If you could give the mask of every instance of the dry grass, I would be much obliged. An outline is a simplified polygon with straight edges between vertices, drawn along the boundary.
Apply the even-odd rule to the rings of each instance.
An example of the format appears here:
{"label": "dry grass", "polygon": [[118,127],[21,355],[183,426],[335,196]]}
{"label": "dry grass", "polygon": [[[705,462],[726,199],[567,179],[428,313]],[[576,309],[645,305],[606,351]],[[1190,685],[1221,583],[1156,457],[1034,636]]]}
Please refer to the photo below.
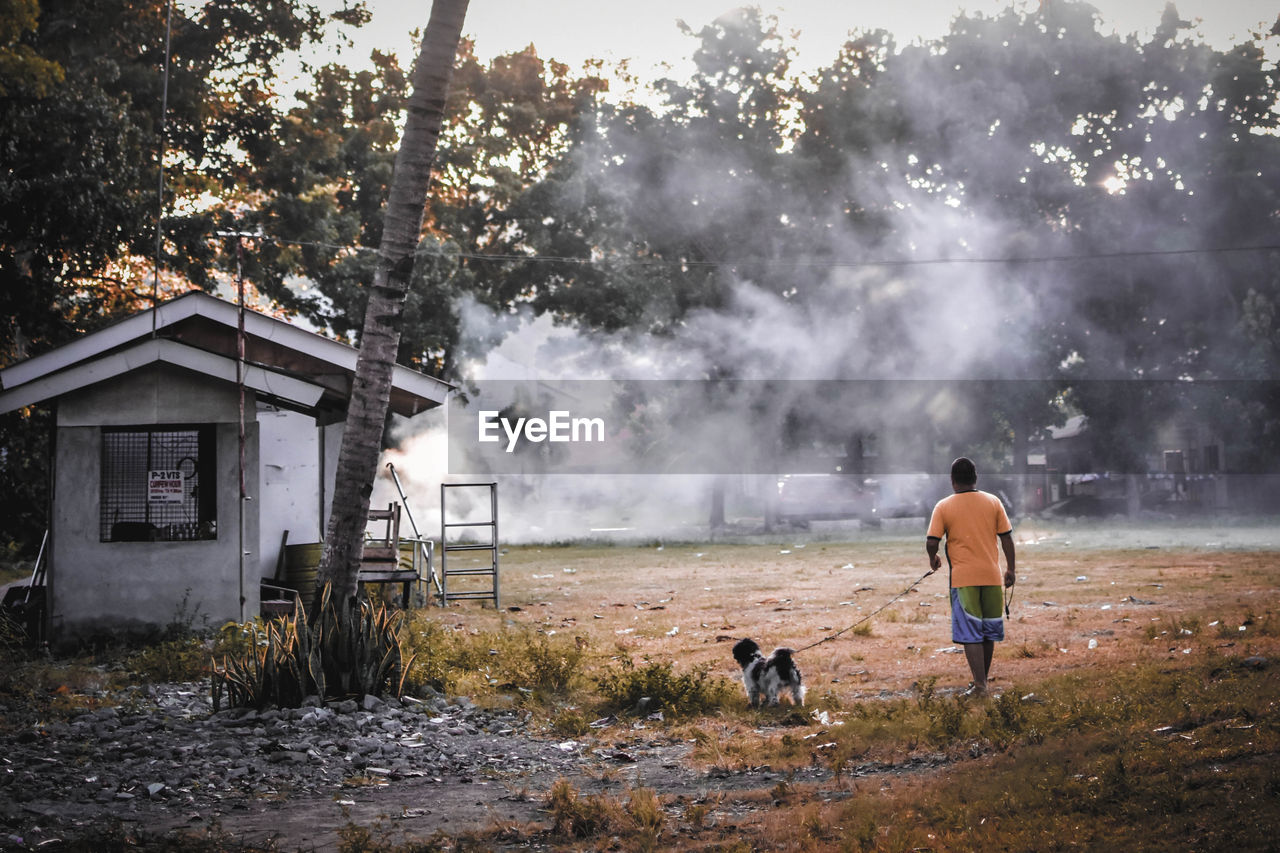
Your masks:
{"label": "dry grass", "polygon": [[[763,789],[676,802],[656,794],[583,797],[566,781],[548,803],[559,829],[541,837],[554,849],[691,850],[1054,850],[1072,846],[1150,850],[1266,848],[1280,826],[1280,680],[1275,677],[1280,631],[1275,551],[1214,545],[1161,547],[1115,534],[1115,547],[1084,547],[1063,531],[1022,530],[1020,570],[1006,642],[996,652],[996,700],[975,704],[956,695],[969,678],[963,656],[951,650],[945,574],[939,573],[865,625],[799,655],[811,697],[804,711],[747,709],[740,689],[666,729],[671,738],[692,742],[694,763],[731,772],[767,764],[780,773],[818,765],[833,773],[819,786],[779,782]],[[854,543],[825,543],[789,536],[767,544],[510,548],[503,556],[504,611],[465,606],[421,614],[447,633],[469,637],[534,636],[588,650],[578,662],[582,678],[550,703],[550,719],[566,731],[579,731],[600,707],[600,675],[660,665],[672,677],[698,672],[729,681],[737,677],[728,642],[739,637],[801,648],[852,625],[920,577],[925,567],[920,539],[882,536]],[[867,771],[923,756],[939,769],[892,774]],[[1259,667],[1245,660],[1260,654],[1272,662]]]}
{"label": "dry grass", "polygon": [[[578,787],[598,780],[561,781],[547,796],[547,826],[505,826],[412,844],[394,842],[377,828],[348,827],[342,850],[483,850],[521,844],[529,832],[545,850],[1059,850],[1064,848],[1158,850],[1270,849],[1280,828],[1280,596],[1276,548],[1232,547],[1232,530],[1206,535],[1201,544],[1162,547],[1159,532],[1057,530],[1021,525],[1019,572],[1006,641],[996,652],[994,701],[971,702],[956,695],[969,678],[963,656],[951,649],[945,573],[935,575],[872,620],[797,656],[810,692],[806,709],[748,709],[729,650],[732,640],[750,635],[764,645],[803,647],[856,623],[919,578],[926,566],[920,537],[877,535],[852,543],[823,542],[789,534],[766,544],[514,547],[502,554],[503,611],[468,605],[415,612],[410,643],[418,653],[417,688],[431,685],[493,705],[521,703],[563,736],[588,739],[664,738],[691,744],[693,763],[731,773],[767,765],[784,777],[752,791],[713,790],[693,799],[636,786],[619,795],[581,794]],[[48,674],[30,667],[31,691],[87,693],[102,671],[89,666]],[[659,695],[667,720],[634,733],[625,718],[634,688]],[[621,711],[624,724],[593,730],[597,715]],[[818,785],[794,782],[802,767],[825,771]]]}
{"label": "dry grass", "polygon": [[[677,663],[678,670],[700,666],[731,680],[738,676],[729,652],[730,639],[751,636],[767,648],[780,644],[801,648],[854,624],[919,578],[926,567],[921,539],[882,537],[855,543],[808,542],[795,535],[763,545],[698,544],[637,547],[512,547],[502,555],[503,607],[501,613],[471,605],[422,611],[434,626],[480,636],[525,631],[544,638],[570,640],[590,650],[580,663],[587,668],[603,666],[611,658]],[[1276,602],[1272,551],[1175,548],[1080,549],[1065,534],[1040,528],[1023,534],[1007,642],[998,649],[994,673],[996,686],[1058,672],[1182,652],[1185,628],[1234,644],[1235,653],[1247,653]],[[867,623],[799,655],[812,703],[840,706],[885,693],[907,694],[916,683],[932,677],[941,691],[965,686],[969,679],[962,655],[942,650],[951,648],[945,572],[939,572]],[[1259,624],[1238,630],[1250,617]]]}

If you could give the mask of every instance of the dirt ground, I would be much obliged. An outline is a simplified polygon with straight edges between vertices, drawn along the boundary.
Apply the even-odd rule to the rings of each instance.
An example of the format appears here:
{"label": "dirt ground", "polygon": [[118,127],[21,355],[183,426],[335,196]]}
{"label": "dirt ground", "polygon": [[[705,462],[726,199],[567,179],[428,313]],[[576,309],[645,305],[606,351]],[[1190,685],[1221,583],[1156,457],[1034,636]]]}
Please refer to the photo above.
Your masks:
{"label": "dirt ground", "polygon": [[[502,614],[466,606],[440,611],[442,619],[461,628],[494,628],[499,619],[587,637],[597,651],[711,666],[726,677],[736,677],[729,639],[750,636],[767,649],[778,644],[804,650],[799,659],[812,699],[830,691],[843,701],[905,691],[922,678],[937,676],[939,689],[965,687],[970,680],[963,656],[950,640],[946,568],[920,581],[927,568],[922,534],[904,525],[897,530],[864,532],[857,541],[823,541],[821,531],[789,532],[755,544],[693,544],[614,547],[512,547],[502,556]],[[1250,639],[1244,619],[1275,609],[1280,599],[1280,524],[1201,526],[1165,524],[1145,527],[1027,522],[1016,528],[1018,581],[1011,594],[1005,643],[998,648],[993,669],[996,689],[1078,667],[1106,668],[1137,659],[1181,654],[1186,645],[1170,627],[1191,616],[1222,639],[1221,646],[1245,650]],[[847,630],[881,608],[864,626]],[[837,638],[809,646],[843,630]]]}
{"label": "dirt ground", "polygon": [[[729,652],[732,640],[750,635],[767,648],[785,644],[797,649],[812,708],[830,694],[840,705],[909,694],[917,683],[935,678],[938,693],[962,690],[970,680],[963,654],[950,640],[946,569],[920,580],[927,568],[920,532],[906,524],[888,531],[797,531],[756,538],[752,542],[507,548],[502,555],[502,609],[496,612],[471,603],[435,611],[444,623],[462,630],[493,630],[503,623],[583,638],[597,654],[676,662],[678,668],[704,664],[729,679],[739,674]],[[1181,658],[1206,641],[1222,654],[1246,656],[1269,650],[1270,641],[1250,634],[1250,624],[1280,607],[1280,525],[1113,525],[1025,522],[1017,530],[1018,582],[1011,597],[1006,642],[997,648],[992,684],[996,691],[1025,689],[1052,674],[1088,668],[1104,674],[1142,660]],[[641,725],[638,730],[606,729],[592,745],[601,762],[571,781],[580,791],[624,793],[630,785],[652,786],[666,798],[699,802],[728,795],[725,807],[748,802],[783,777],[768,770],[723,773],[689,763],[689,745]],[[437,828],[456,833],[465,827],[547,820],[540,804],[554,779],[532,777],[485,793],[473,786],[452,790],[432,806],[434,818],[413,811],[423,803],[410,788],[388,790],[354,816],[367,823],[382,815],[382,827],[424,837]],[[867,765],[852,774],[861,778],[920,772],[943,762],[924,755],[901,765]],[[842,795],[822,769],[812,768],[793,781],[815,783],[825,800]],[[397,818],[407,810],[423,820]]]}
{"label": "dirt ground", "polygon": [[[463,630],[494,630],[507,623],[580,638],[596,656],[675,661],[678,669],[704,663],[728,679],[738,674],[729,652],[733,639],[750,636],[765,646],[795,647],[809,692],[809,711],[830,695],[840,706],[908,693],[920,681],[935,679],[938,693],[960,690],[970,681],[963,654],[950,641],[946,569],[920,580],[927,568],[922,530],[905,522],[894,529],[874,531],[814,530],[772,534],[734,543],[511,546],[501,553],[501,610],[469,602],[430,612],[444,624]],[[1089,668],[1102,674],[1141,660],[1177,659],[1206,642],[1227,656],[1271,651],[1250,633],[1251,624],[1280,607],[1280,524],[1159,524],[1138,528],[1111,525],[1025,522],[1017,527],[1018,582],[1012,594],[1006,641],[997,648],[993,681],[995,690],[1019,690],[1055,673]],[[337,850],[339,828],[351,821],[386,839],[425,838],[497,825],[511,827],[509,849],[525,848],[518,826],[548,819],[542,805],[557,773],[512,778],[404,779],[369,788],[269,802],[237,803],[218,819],[234,839],[276,839],[281,849]],[[718,801],[725,810],[750,807],[751,792],[766,792],[783,777],[767,767],[723,772],[689,762],[690,745],[657,723],[611,726],[577,741],[593,757],[570,782],[583,793],[601,791],[623,796],[630,786],[651,786],[666,798],[686,802]],[[853,774],[861,777],[920,772],[934,766],[926,755],[900,765],[859,767]],[[843,795],[824,770],[815,766],[788,781],[816,785],[826,799]],[[151,827],[197,829],[206,817],[156,813]]]}

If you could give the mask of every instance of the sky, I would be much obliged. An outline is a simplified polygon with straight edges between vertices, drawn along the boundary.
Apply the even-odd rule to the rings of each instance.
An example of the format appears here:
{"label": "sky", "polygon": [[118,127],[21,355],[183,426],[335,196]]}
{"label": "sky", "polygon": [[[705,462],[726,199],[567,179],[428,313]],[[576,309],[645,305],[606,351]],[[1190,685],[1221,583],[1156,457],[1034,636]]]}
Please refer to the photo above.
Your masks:
{"label": "sky", "polygon": [[[899,45],[943,35],[959,10],[992,15],[1011,5],[1008,0],[799,0],[748,4],[717,0],[543,0],[471,0],[464,32],[475,38],[478,56],[486,58],[536,45],[539,55],[579,67],[586,58],[631,59],[633,71],[647,77],[646,71],[668,62],[679,77],[695,42],[679,31],[676,20],[683,20],[696,31],[730,9],[750,4],[778,17],[783,32],[798,31],[796,69],[809,72],[830,62],[850,30],[884,28],[894,33]],[[1197,32],[1217,47],[1246,39],[1251,28],[1269,29],[1280,9],[1275,0],[1181,0],[1175,4],[1182,19],[1198,23]],[[343,49],[338,57],[348,64],[357,65],[374,48],[391,49],[405,57],[417,48],[408,34],[414,27],[425,27],[431,4],[423,0],[368,0],[374,20],[359,33],[354,47]],[[1105,32],[1148,33],[1158,24],[1166,0],[1094,0]],[[319,0],[322,7],[339,7],[342,0]],[[1035,8],[1040,0],[1015,3],[1018,8]]]}

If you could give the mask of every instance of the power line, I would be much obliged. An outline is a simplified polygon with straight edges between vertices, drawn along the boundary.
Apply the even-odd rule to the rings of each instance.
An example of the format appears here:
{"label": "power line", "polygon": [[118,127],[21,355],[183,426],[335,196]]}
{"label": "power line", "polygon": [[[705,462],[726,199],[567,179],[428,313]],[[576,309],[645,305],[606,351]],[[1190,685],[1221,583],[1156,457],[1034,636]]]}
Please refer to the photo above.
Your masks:
{"label": "power line", "polygon": [[[588,258],[577,256],[531,255],[508,253],[483,253],[444,251],[423,252],[431,257],[494,263],[534,263],[591,266],[620,266],[702,268],[760,267],[777,268],[820,268],[824,269],[956,265],[998,265],[1039,264],[1152,257],[1169,257],[1280,251],[1280,244],[1177,249],[1123,250],[1090,253],[1035,255],[1008,257],[952,257],[848,260],[813,258],[745,259],[733,260],[688,260],[608,257]],[[369,253],[378,251],[375,247],[342,245],[319,242],[293,241],[264,236],[263,241],[283,246],[326,249],[337,252]]]}

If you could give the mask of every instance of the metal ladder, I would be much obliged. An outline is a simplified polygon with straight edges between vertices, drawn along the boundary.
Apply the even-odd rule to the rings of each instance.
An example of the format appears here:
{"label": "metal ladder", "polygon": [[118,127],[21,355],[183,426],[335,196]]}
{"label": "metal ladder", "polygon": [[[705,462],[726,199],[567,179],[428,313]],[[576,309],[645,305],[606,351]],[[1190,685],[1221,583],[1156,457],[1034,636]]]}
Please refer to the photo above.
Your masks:
{"label": "metal ladder", "polygon": [[[442,606],[447,606],[451,600],[477,600],[492,599],[495,609],[499,608],[499,565],[496,481],[479,483],[441,483],[440,597]],[[450,522],[447,510],[449,491],[458,489],[488,489],[490,513],[487,520]],[[450,568],[449,554],[460,552],[480,552],[489,551],[489,565]],[[491,588],[451,592],[449,587],[451,578],[468,577],[491,578]],[[465,543],[455,539],[450,541],[449,532],[467,528],[476,529],[487,528],[488,542]]]}

